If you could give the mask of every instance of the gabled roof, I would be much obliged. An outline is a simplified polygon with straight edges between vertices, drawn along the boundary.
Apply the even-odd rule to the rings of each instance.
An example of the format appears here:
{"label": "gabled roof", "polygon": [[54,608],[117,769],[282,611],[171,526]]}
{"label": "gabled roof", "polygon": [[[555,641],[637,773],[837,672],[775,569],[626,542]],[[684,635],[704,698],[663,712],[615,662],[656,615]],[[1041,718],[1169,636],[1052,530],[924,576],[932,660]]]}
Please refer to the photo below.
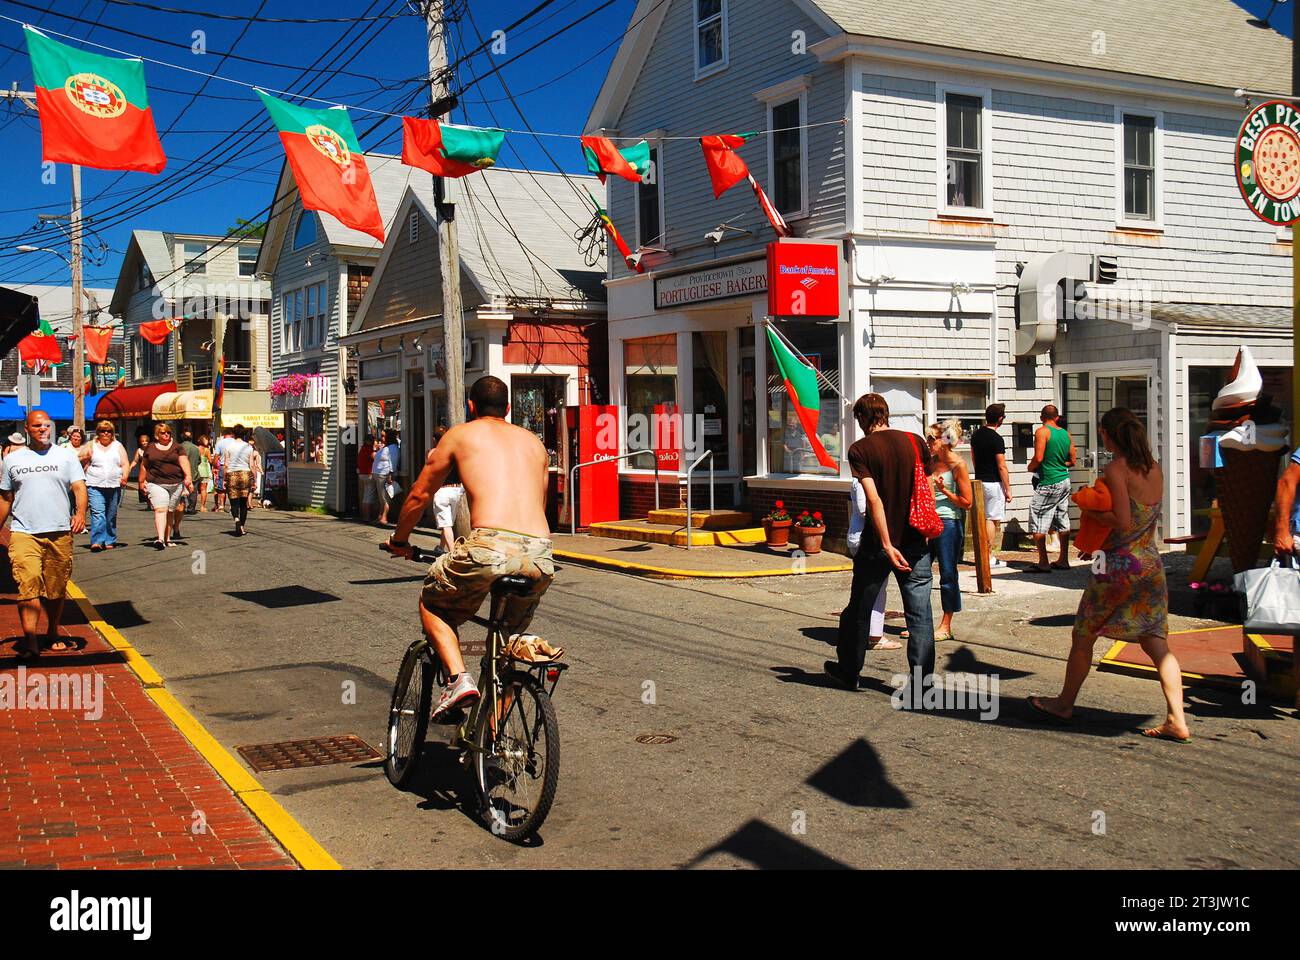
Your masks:
{"label": "gabled roof", "polygon": [[[788,0],[832,36],[853,36],[927,46],[1218,88],[1228,92],[1238,88],[1277,93],[1290,93],[1291,41],[1271,29],[1251,25],[1251,14],[1231,0],[1134,0],[1087,3],[1071,0],[912,0],[890,3],[861,0]],[[586,123],[587,131],[616,125],[673,0],[639,0]],[[1274,15],[1279,18],[1291,15],[1283,6]],[[627,136],[645,131],[621,131]]]}
{"label": "gabled roof", "polygon": [[[367,153],[364,157],[375,193],[377,203],[387,236],[407,185],[420,179],[429,184],[432,178],[426,172],[402,164],[397,156]],[[284,162],[274,196],[276,200],[269,218],[265,238],[256,269],[260,273],[274,273],[286,230],[290,229],[291,216],[299,197],[291,168]],[[330,245],[356,255],[378,255],[382,245],[369,235],[348,228],[327,212],[317,211],[320,225]]]}
{"label": "gabled roof", "polygon": [[[230,283],[230,278],[209,278],[200,274],[185,274],[173,254],[176,241],[194,240],[206,243],[210,246],[224,241],[228,245],[234,245],[236,241],[221,235],[197,234],[151,230],[133,230],[109,303],[100,302],[113,315],[124,315],[132,296],[138,291],[137,268],[142,258],[155,284],[161,284],[163,293],[182,281],[190,288],[209,283],[224,285]],[[239,283],[256,285],[256,299],[265,299],[270,296],[269,287],[263,282],[248,277],[239,279]],[[264,242],[259,238],[246,238],[242,242],[247,245]]]}
{"label": "gabled roof", "polygon": [[[591,219],[593,211],[579,191],[589,190],[599,200],[605,188],[594,178],[496,168],[447,181],[448,198],[457,204],[458,247],[463,270],[487,302],[495,297],[569,302],[604,301],[605,264],[603,258],[594,265],[586,264],[573,233]],[[398,245],[406,242],[406,222],[412,210],[418,210],[430,224],[435,220],[432,177],[418,170],[393,211],[382,254],[357,312],[350,332],[360,331],[374,293],[381,285],[382,273]]]}

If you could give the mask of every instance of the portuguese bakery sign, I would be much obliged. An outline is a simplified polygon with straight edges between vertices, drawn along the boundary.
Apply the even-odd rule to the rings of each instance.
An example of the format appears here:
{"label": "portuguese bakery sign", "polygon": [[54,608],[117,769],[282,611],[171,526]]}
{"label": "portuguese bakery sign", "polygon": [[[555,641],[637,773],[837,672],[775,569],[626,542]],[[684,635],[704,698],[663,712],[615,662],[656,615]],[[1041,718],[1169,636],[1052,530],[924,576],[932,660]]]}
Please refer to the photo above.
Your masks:
{"label": "portuguese bakery sign", "polygon": [[1256,106],[1245,118],[1236,142],[1236,176],[1243,198],[1259,218],[1274,225],[1287,226],[1300,219],[1300,112],[1284,101],[1269,101]]}

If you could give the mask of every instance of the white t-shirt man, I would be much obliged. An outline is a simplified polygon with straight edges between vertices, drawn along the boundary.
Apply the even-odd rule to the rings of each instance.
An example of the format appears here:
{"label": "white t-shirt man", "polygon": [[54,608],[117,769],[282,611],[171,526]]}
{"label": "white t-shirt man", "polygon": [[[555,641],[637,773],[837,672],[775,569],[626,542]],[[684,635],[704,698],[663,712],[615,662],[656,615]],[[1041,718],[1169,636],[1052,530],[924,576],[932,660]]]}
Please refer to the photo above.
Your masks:
{"label": "white t-shirt man", "polygon": [[70,531],[69,491],[73,483],[85,480],[84,471],[73,448],[53,445],[39,452],[28,447],[14,449],[4,460],[0,476],[0,490],[13,492],[11,529],[31,535]]}
{"label": "white t-shirt man", "polygon": [[225,448],[223,454],[228,472],[250,471],[253,449],[251,445],[232,436]]}

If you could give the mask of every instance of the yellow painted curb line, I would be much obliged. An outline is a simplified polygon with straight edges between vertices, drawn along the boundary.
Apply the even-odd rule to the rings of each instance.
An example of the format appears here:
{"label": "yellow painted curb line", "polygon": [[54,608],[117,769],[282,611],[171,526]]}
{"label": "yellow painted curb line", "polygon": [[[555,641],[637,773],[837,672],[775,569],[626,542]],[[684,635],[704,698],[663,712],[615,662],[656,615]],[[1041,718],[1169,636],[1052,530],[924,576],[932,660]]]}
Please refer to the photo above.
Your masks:
{"label": "yellow painted curb line", "polygon": [[782,576],[804,576],[817,573],[844,572],[853,570],[852,564],[840,564],[822,567],[807,567],[800,573],[788,567],[784,568],[740,571],[704,571],[655,567],[609,558],[584,554],[557,549],[553,551],[554,556],[581,564],[611,569],[663,579],[692,579],[697,578],[730,579]]}
{"label": "yellow painted curb line", "polygon": [[213,768],[235,795],[257,818],[301,867],[310,870],[340,870],[340,866],[324,849],[206,729],[164,687],[164,679],[131,645],[116,629],[102,619],[93,604],[81,589],[69,580],[66,592],[74,600],[92,627],[98,631],[113,648],[123,654],[127,663],[145,687],[147,693],[185,738]]}

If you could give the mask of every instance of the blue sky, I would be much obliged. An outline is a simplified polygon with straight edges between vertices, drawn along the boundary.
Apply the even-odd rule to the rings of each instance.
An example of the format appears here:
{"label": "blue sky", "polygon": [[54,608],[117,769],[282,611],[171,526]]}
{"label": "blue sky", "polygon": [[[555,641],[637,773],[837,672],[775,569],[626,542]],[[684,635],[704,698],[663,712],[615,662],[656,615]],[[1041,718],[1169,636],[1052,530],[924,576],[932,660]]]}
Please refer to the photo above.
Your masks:
{"label": "blue sky", "polygon": [[[303,92],[320,85],[317,95],[338,102],[399,112],[395,105],[406,95],[425,99],[414,79],[426,73],[426,46],[422,21],[414,16],[362,23],[252,23],[149,10],[130,0],[0,0],[0,14],[136,55],[272,88]],[[203,88],[205,77],[155,63],[145,63],[151,104],[170,164],[162,176],[85,169],[82,182],[87,216],[100,218],[88,240],[109,245],[104,264],[87,266],[87,284],[111,287],[132,228],[223,233],[240,217],[251,218],[270,203],[283,154],[253,90],[212,79],[189,109],[190,95]],[[579,133],[635,5],[635,0],[553,0],[548,7],[506,36],[506,51],[497,57],[487,50],[457,66],[462,83],[483,76],[465,95],[453,121],[518,128],[526,126],[491,68],[576,21],[580,23],[499,71],[534,130]],[[68,167],[59,165],[55,184],[43,184],[36,116],[13,102],[0,108],[0,156],[5,157],[5,189],[0,197],[0,284],[68,282],[66,264],[52,255],[14,253],[19,243],[67,248],[49,228],[31,233],[38,212],[66,213],[69,197]],[[410,11],[398,0],[146,0],[156,6],[283,18],[336,18]],[[474,13],[453,29],[453,58],[479,45],[479,36],[503,28],[537,5],[538,0],[468,0]],[[18,25],[0,20],[0,86],[32,89],[31,72]],[[366,150],[400,153],[399,121],[353,110],[352,120]],[[500,163],[546,170],[555,168],[535,138],[509,135]],[[548,138],[542,142],[556,162],[569,172],[581,170],[581,157],[573,142]],[[1290,36],[1291,9],[1282,3],[1274,16],[1273,27]],[[1265,15],[1271,0],[1233,0],[1252,15]],[[347,51],[316,62],[350,28]],[[194,30],[204,30],[207,52],[198,56],[189,49]],[[226,51],[251,61],[221,58]],[[316,70],[303,76],[300,68],[316,64]],[[247,133],[230,134],[248,121]]]}
{"label": "blue sky", "polygon": [[[137,55],[272,88],[305,93],[320,84],[320,98],[398,113],[397,104],[410,94],[426,102],[428,89],[414,80],[428,73],[424,23],[414,15],[359,24],[251,23],[156,11],[105,0],[18,0],[0,0],[2,15]],[[110,248],[103,266],[87,266],[88,285],[112,287],[132,228],[225,233],[238,217],[250,218],[270,203],[284,153],[253,90],[213,79],[188,110],[184,109],[207,78],[146,61],[150,103],[169,163],[162,176],[84,169],[83,190],[87,214],[103,224],[89,241],[103,240]],[[488,74],[466,91],[453,121],[518,128],[525,126],[491,68],[576,21],[580,23],[499,71],[535,130],[578,133],[582,126],[636,3],[628,0],[553,0],[552,4],[505,36],[505,54],[494,57],[489,49],[457,66],[461,83]],[[66,264],[52,255],[14,253],[19,243],[67,248],[49,229],[31,233],[38,212],[67,213],[70,195],[69,168],[58,165],[55,184],[43,184],[37,115],[12,102],[0,108],[0,155],[5,158],[5,188],[0,198],[0,284],[69,282]],[[410,11],[400,0],[144,0],[153,6],[254,16],[289,18],[328,18]],[[480,45],[477,30],[487,39],[537,5],[539,0],[471,0],[473,13],[452,29],[453,58]],[[32,90],[32,76],[19,25],[0,20],[0,86]],[[400,153],[400,121],[356,110],[350,115],[365,150]],[[511,135],[499,161],[503,166],[556,169],[533,137]],[[583,160],[574,142],[547,138],[544,146],[566,171],[579,172]],[[351,49],[330,55],[303,79],[301,74],[350,28]],[[190,51],[194,30],[205,30],[206,55]],[[190,169],[191,176],[164,182],[166,176]],[[254,62],[221,59],[226,50]],[[228,136],[248,120],[250,132]],[[220,165],[195,165],[221,156]]]}

